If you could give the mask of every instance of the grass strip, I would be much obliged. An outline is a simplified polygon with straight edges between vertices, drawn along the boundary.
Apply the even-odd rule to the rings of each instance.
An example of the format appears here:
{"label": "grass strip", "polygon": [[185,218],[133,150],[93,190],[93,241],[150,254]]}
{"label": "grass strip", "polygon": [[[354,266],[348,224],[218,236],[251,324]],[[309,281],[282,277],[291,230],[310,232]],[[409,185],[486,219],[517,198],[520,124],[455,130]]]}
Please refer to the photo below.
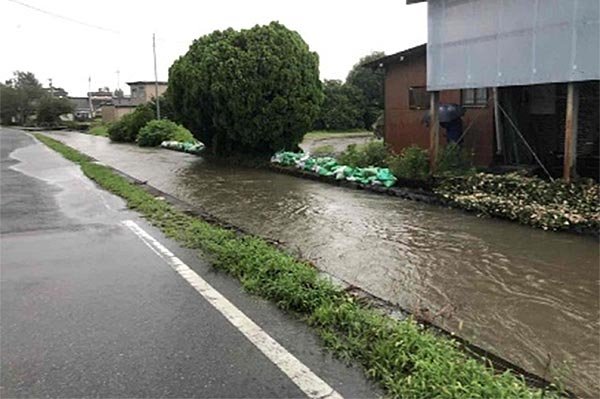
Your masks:
{"label": "grass strip", "polygon": [[319,276],[315,268],[259,238],[240,234],[208,223],[179,211],[164,201],[156,199],[143,189],[131,183],[107,167],[91,162],[89,157],[47,136],[34,134],[39,140],[68,159],[79,164],[84,174],[109,191],[125,199],[129,207],[142,214],[149,222],[158,227],[169,237],[188,247],[198,249],[209,256],[214,267],[225,271],[239,279],[246,290],[275,302],[280,308],[295,312],[316,329],[326,344],[341,358],[360,362],[369,377],[380,383],[391,398],[546,398],[559,396],[556,392],[531,388],[521,379],[507,372],[499,374],[485,364],[466,355],[453,340],[439,336],[423,328],[411,319],[399,321],[386,316],[377,310],[360,303],[347,293]]}

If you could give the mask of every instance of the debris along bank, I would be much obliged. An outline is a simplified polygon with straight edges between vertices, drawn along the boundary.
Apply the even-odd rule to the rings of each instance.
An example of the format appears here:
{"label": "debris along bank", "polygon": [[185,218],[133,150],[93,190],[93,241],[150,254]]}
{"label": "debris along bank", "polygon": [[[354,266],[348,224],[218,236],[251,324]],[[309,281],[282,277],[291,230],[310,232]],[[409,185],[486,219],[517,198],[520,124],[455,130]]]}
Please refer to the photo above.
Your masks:
{"label": "debris along bank", "polygon": [[313,157],[304,153],[280,152],[271,157],[271,163],[278,166],[272,169],[281,172],[286,172],[300,177],[317,178],[322,181],[333,183],[340,182],[349,182],[348,186],[434,204],[450,206],[488,216],[498,217],[545,230],[574,232],[589,235],[598,236],[600,229],[600,189],[597,183],[588,179],[570,183],[559,180],[548,182],[536,177],[528,177],[515,173],[504,175],[496,175],[485,173],[472,173],[461,176],[441,175],[427,180],[405,179],[394,176],[388,168],[354,168],[340,164],[332,157]]}
{"label": "debris along bank", "polygon": [[296,312],[316,328],[326,344],[342,357],[355,360],[363,365],[368,375],[383,386],[392,397],[414,398],[431,397],[504,397],[527,398],[555,397],[556,393],[528,387],[522,380],[508,373],[497,374],[485,365],[460,351],[456,342],[425,330],[411,319],[400,321],[389,318],[374,309],[367,307],[330,282],[319,277],[317,270],[310,265],[276,248],[260,238],[238,234],[179,211],[164,201],[157,200],[152,195],[113,172],[110,168],[94,163],[90,158],[54,140],[38,134],[40,140],[80,166],[85,174],[103,187],[124,198],[129,206],[139,212],[169,236],[210,256],[214,266],[239,278],[247,290],[274,301],[282,308]]}

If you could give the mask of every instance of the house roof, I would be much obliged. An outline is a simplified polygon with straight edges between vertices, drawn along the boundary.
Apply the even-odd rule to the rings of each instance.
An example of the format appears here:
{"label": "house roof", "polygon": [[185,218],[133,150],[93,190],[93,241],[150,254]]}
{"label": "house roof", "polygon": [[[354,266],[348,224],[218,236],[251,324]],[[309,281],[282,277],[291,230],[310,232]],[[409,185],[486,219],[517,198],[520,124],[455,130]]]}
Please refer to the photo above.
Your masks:
{"label": "house roof", "polygon": [[[128,85],[132,85],[149,84],[155,84],[155,81],[134,81],[132,82],[127,82]],[[158,81],[158,84],[161,85],[166,85],[169,83],[165,81]]]}
{"label": "house roof", "polygon": [[426,54],[426,44],[422,44],[387,56],[362,64],[362,67],[370,68],[374,69],[386,66],[386,65],[395,64],[404,61],[407,57],[420,56]]}

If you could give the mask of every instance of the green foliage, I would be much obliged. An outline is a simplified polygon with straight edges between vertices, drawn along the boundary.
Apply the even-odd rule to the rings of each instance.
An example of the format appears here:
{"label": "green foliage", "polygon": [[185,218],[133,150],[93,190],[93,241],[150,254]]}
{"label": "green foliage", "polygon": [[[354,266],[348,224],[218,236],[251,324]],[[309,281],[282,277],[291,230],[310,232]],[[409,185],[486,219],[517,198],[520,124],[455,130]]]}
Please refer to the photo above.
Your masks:
{"label": "green foliage", "polygon": [[468,151],[455,143],[448,143],[440,152],[438,156],[436,173],[442,175],[457,175],[466,174],[474,172],[472,156]]}
{"label": "green foliage", "polygon": [[37,109],[37,123],[43,125],[57,125],[60,121],[60,115],[71,113],[74,107],[72,103],[66,98],[57,98],[46,95],[40,99]]}
{"label": "green foliage", "polygon": [[318,118],[315,122],[315,128],[329,130],[337,130],[360,129],[365,127],[363,119],[363,115],[365,106],[365,100],[360,90],[351,85],[345,84],[338,80],[327,80],[323,83],[324,93],[325,97]]}
{"label": "green foliage", "polygon": [[583,230],[597,233],[600,228],[600,205],[599,186],[591,181],[568,183],[561,180],[549,182],[537,178],[525,177],[517,174],[497,175],[479,173],[470,176],[450,177],[441,179],[435,191],[459,207],[485,214],[518,221],[524,224],[551,230]]}
{"label": "green foliage", "polygon": [[101,186],[125,199],[129,207],[136,210],[168,236],[188,247],[198,249],[209,256],[214,267],[224,270],[239,279],[245,289],[272,301],[283,309],[294,311],[316,328],[326,344],[340,356],[361,363],[369,376],[385,388],[389,397],[401,398],[555,398],[558,394],[528,387],[522,380],[508,373],[497,374],[483,363],[467,356],[455,341],[441,337],[425,329],[410,319],[401,321],[392,319],[365,305],[327,280],[320,278],[317,269],[271,245],[261,238],[238,234],[232,230],[213,225],[177,210],[164,201],[159,200],[105,166],[90,162],[85,156],[76,157],[77,152],[59,142],[38,134],[39,139],[60,153],[80,164],[84,173]]}
{"label": "green foliage", "polygon": [[412,146],[403,149],[400,155],[391,156],[388,160],[389,168],[396,177],[408,179],[417,179],[424,180],[428,178],[429,172],[429,160],[427,151],[417,146]]}
{"label": "green foliage", "polygon": [[154,110],[147,105],[139,105],[132,113],[125,115],[119,120],[116,122],[111,124],[108,129],[108,135],[112,141],[121,142],[135,142],[139,131],[150,121],[155,118]]}
{"label": "green foliage", "polygon": [[159,146],[163,141],[172,140],[182,142],[191,142],[195,140],[191,132],[184,127],[166,119],[162,119],[160,120],[150,120],[139,132],[137,138],[137,142],[139,146]]}
{"label": "green foliage", "polygon": [[365,100],[362,115],[364,126],[370,129],[384,109],[384,86],[385,74],[382,68],[373,69],[363,67],[364,64],[386,56],[384,52],[374,52],[361,58],[359,62],[353,66],[346,79],[346,84],[351,85],[359,89],[362,93]]}
{"label": "green foliage", "polygon": [[0,84],[0,96],[1,100],[0,115],[3,124],[10,124],[14,122],[23,125],[27,123],[28,118],[36,114],[38,104],[41,98],[47,95],[39,82],[31,72],[16,71],[13,75],[13,79],[9,80],[4,84]]}
{"label": "green foliage", "polygon": [[[174,112],[173,105],[169,98],[164,95],[160,95],[158,99],[160,108],[160,113],[161,119],[166,119],[176,121]],[[156,111],[156,98],[152,97],[148,105],[152,110]]]}
{"label": "green foliage", "polygon": [[299,34],[276,22],[267,25],[254,27],[248,30],[236,31],[230,28],[224,31],[216,31],[194,41],[186,54],[173,63],[169,71],[169,85],[167,97],[173,106],[176,120],[190,129],[215,154],[223,155],[235,153],[258,154],[269,154],[282,149],[295,149],[306,132],[311,128],[322,101],[322,91],[319,79],[318,55],[310,50]]}
{"label": "green foliage", "polygon": [[311,152],[311,155],[315,157],[330,157],[334,155],[335,154],[335,150],[333,146],[331,145],[325,145],[314,148]]}
{"label": "green foliage", "polygon": [[108,128],[108,126],[103,124],[98,124],[100,125],[91,126],[87,133],[91,135],[105,137],[109,137]]}
{"label": "green foliage", "polygon": [[342,152],[338,158],[338,162],[343,165],[354,167],[367,167],[371,166],[382,167],[387,167],[387,160],[389,153],[386,145],[383,141],[373,140],[362,145],[350,144],[344,152]]}

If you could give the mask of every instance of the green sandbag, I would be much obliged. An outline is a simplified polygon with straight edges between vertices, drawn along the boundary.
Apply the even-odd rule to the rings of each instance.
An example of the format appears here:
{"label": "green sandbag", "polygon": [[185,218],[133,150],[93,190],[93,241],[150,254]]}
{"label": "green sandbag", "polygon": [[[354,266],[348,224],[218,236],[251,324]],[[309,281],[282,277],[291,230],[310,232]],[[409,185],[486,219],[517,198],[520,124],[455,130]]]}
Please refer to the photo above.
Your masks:
{"label": "green sandbag", "polygon": [[391,172],[388,168],[380,168],[377,173],[376,177],[378,181],[386,187],[388,188],[394,185],[397,181],[397,179]]}

